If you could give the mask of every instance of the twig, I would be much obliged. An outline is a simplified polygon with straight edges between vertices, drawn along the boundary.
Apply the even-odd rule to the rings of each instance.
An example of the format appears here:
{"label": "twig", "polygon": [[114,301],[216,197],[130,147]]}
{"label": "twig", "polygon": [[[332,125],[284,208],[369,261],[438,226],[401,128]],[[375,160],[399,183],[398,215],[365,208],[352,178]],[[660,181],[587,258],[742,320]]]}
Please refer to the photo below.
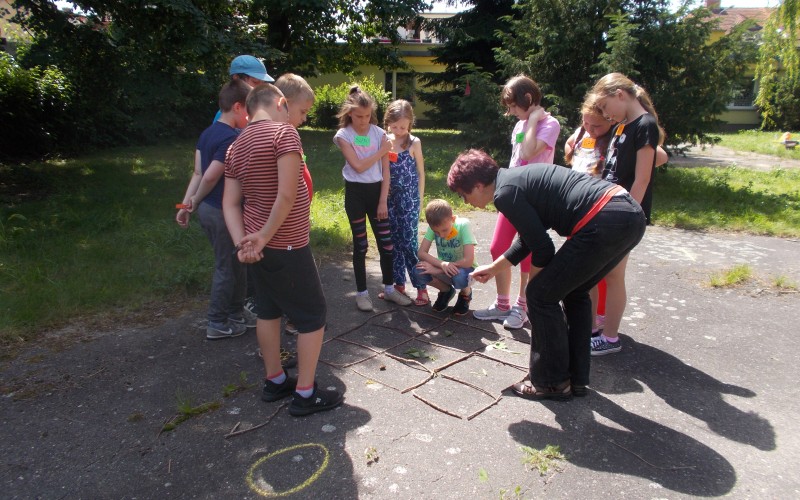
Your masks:
{"label": "twig", "polygon": [[608,440],[613,444],[635,456],[645,463],[657,469],[662,470],[673,470],[690,469],[694,469],[696,466],[681,466],[663,467],[653,464],[642,457],[636,453],[621,445],[612,440]]}
{"label": "twig", "polygon": [[476,417],[496,404],[502,399],[502,395],[497,397],[496,397],[494,401],[470,415],[465,419],[468,420],[468,421]]}
{"label": "twig", "polygon": [[382,315],[395,311],[395,308],[372,315],[368,318],[362,323],[343,332],[338,335],[332,337],[325,341],[323,344],[334,340],[340,337],[348,334],[360,328],[366,324],[373,319]]}
{"label": "twig", "polygon": [[171,472],[171,459],[169,459],[168,462],[168,474],[172,473]]}
{"label": "twig", "polygon": [[415,393],[412,395],[426,404],[439,411],[448,415],[461,419],[464,419],[461,416],[450,411],[440,407],[431,402]]}
{"label": "twig", "polygon": [[364,378],[368,380],[371,380],[386,386],[399,392],[401,391],[401,390],[391,385],[384,382],[373,377],[370,377],[361,373],[353,368],[350,368],[351,371]]}
{"label": "twig", "polygon": [[246,429],[235,431],[229,433],[224,436],[226,439],[232,437],[236,436],[255,430],[264,426],[270,423],[273,418],[277,415],[280,410],[290,403],[285,402],[280,405],[266,421],[262,423]]}

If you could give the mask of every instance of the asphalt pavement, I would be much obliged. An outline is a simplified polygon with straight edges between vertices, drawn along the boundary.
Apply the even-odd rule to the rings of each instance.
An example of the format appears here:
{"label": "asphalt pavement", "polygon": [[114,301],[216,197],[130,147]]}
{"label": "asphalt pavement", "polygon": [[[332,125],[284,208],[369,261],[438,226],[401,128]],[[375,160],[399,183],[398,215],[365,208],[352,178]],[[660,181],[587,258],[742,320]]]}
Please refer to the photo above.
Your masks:
{"label": "asphalt pavement", "polygon": [[[506,331],[501,325],[416,307],[400,308],[378,300],[379,270],[372,251],[368,266],[376,313],[356,311],[351,265],[346,261],[322,261],[320,269],[329,308],[329,323],[318,376],[319,385],[345,391],[343,407],[304,418],[290,417],[285,404],[260,401],[261,366],[253,332],[232,340],[206,341],[202,327],[203,307],[196,307],[151,326],[115,328],[85,336],[81,342],[55,342],[56,334],[2,365],[0,373],[0,495],[4,498],[413,498],[683,498],[687,497],[800,498],[800,454],[797,352],[799,293],[775,283],[800,284],[800,242],[787,239],[693,232],[654,227],[631,255],[628,270],[628,304],[622,327],[623,351],[593,360],[590,395],[567,402],[532,402],[514,396],[507,388],[524,376],[529,350],[529,329]],[[747,263],[754,278],[744,286],[717,289],[710,286],[710,275]],[[472,211],[480,262],[486,263],[495,214]],[[494,298],[494,284],[476,285],[473,308],[487,307]],[[197,413],[178,423],[176,417],[193,407]],[[557,446],[563,458],[547,453]]]}

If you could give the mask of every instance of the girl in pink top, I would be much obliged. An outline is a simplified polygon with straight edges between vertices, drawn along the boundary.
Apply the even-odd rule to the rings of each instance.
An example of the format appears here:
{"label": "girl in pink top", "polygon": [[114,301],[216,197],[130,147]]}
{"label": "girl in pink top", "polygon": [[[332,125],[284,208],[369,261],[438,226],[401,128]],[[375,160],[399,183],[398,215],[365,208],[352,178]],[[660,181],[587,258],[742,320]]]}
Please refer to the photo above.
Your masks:
{"label": "girl in pink top", "polygon": [[[542,93],[537,83],[527,76],[519,75],[509,80],[502,91],[501,100],[507,110],[506,114],[518,118],[511,137],[512,152],[509,168],[516,168],[539,163],[553,164],[555,145],[560,132],[560,124],[541,105]],[[497,294],[496,301],[487,309],[473,311],[474,318],[484,320],[503,320],[504,327],[508,329],[522,328],[527,321],[525,291],[529,275],[531,260],[529,256],[520,263],[520,286],[517,299],[513,307],[510,302],[510,292],[512,275],[510,268],[498,274],[495,279]],[[492,258],[496,259],[508,249],[517,233],[516,228],[499,212],[490,248]]]}

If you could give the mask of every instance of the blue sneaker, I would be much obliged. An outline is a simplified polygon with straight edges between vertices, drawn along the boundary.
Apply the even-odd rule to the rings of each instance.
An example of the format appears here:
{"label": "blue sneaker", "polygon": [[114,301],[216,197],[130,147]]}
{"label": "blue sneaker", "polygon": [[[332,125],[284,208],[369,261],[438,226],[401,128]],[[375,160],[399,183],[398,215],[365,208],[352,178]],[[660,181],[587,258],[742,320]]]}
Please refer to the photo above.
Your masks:
{"label": "blue sneaker", "polygon": [[207,339],[214,340],[237,337],[243,334],[247,331],[247,327],[245,325],[229,321],[224,323],[213,322],[209,321],[207,325]]}

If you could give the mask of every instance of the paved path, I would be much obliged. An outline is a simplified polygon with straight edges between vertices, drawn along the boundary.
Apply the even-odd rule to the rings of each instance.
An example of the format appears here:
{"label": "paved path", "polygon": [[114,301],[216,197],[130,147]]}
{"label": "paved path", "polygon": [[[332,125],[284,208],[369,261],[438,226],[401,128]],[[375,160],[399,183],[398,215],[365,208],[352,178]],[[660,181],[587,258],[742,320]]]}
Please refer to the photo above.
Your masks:
{"label": "paved path", "polygon": [[725,147],[716,145],[703,148],[698,146],[690,147],[687,151],[685,156],[677,155],[670,158],[670,164],[677,166],[701,166],[724,167],[735,166],[768,171],[776,168],[793,169],[800,169],[800,160],[784,158],[756,153],[735,151]]}
{"label": "paved path", "polygon": [[[283,492],[289,498],[499,498],[519,487],[523,498],[677,498],[726,496],[730,498],[798,498],[800,494],[800,396],[797,348],[799,293],[781,293],[770,284],[777,275],[800,284],[800,243],[782,239],[650,228],[629,263],[629,304],[623,324],[623,351],[593,360],[590,395],[567,403],[534,403],[513,396],[506,387],[520,379],[527,361],[529,331],[506,332],[499,324],[453,318],[418,308],[392,308],[376,299],[376,315],[359,313],[354,306],[352,273],[348,262],[324,262],[320,268],[331,313],[318,383],[346,390],[346,404],[337,410],[299,420],[289,416],[284,406],[260,402],[258,386],[223,397],[224,386],[238,384],[242,373],[251,383],[263,376],[251,334],[225,341],[207,342],[197,324],[204,311],[195,309],[154,327],[112,330],[89,341],[59,348],[47,343],[2,364],[0,408],[0,489],[4,498],[260,498]],[[757,280],[736,290],[709,288],[709,274],[746,262],[754,271]],[[525,447],[541,449],[548,445],[559,445],[567,460],[556,462],[542,475],[523,464]],[[158,432],[177,413],[179,401],[218,402],[219,408],[189,419],[170,432]],[[487,212],[473,212],[481,262],[485,262],[495,216]],[[474,308],[489,306],[494,294],[491,284],[476,287]],[[377,261],[369,259],[370,287],[375,292],[379,282]],[[264,427],[229,438],[227,434],[264,423]],[[406,362],[413,347],[425,356]]]}

